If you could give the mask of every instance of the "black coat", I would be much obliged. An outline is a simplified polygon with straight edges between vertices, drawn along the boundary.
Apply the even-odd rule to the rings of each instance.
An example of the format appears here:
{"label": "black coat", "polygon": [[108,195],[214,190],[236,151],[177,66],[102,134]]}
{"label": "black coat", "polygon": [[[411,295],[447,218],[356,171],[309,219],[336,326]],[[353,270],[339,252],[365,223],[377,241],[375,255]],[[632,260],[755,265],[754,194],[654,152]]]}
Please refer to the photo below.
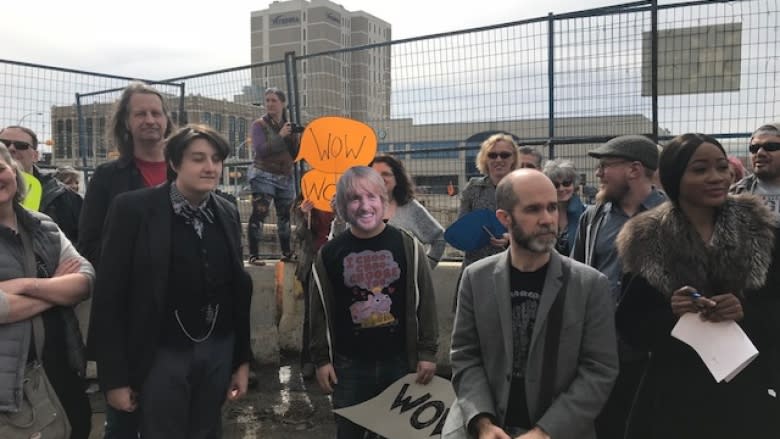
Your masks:
{"label": "black coat", "polygon": [[141,174],[135,165],[133,157],[124,157],[98,165],[88,184],[78,224],[79,236],[77,248],[80,254],[89,260],[97,271],[100,260],[101,239],[105,220],[111,201],[119,194],[129,191],[143,188],[144,184]]}
{"label": "black coat", "polygon": [[[166,305],[171,248],[171,232],[173,213],[170,198],[170,183],[158,187],[128,192],[117,196],[110,208],[107,216],[101,256],[103,262],[98,272],[92,306],[92,324],[89,330],[91,347],[95,350],[101,388],[105,391],[130,385],[135,391],[140,390],[153,360],[160,336]],[[236,208],[222,197],[214,196],[214,203],[217,222],[223,227],[233,259],[234,281],[232,318],[235,331],[234,368],[249,360],[249,313],[252,290],[251,279],[243,268],[239,215]]]}
{"label": "black coat", "polygon": [[[616,315],[617,332],[631,345],[651,351],[651,357],[629,417],[626,439],[665,439],[776,438],[780,429],[780,402],[768,394],[768,389],[780,390],[777,379],[777,356],[780,337],[778,318],[780,299],[780,234],[773,228],[768,212],[752,199],[729,199],[719,214],[712,240],[706,246],[679,209],[668,203],[629,221],[619,235],[618,246],[626,273],[623,280],[623,296]],[[732,293],[740,297],[745,317],[738,323],[759,351],[759,355],[730,382],[717,383],[699,356],[691,347],[670,335],[678,319],[671,311],[670,294],[683,285],[691,285],[707,296]]]}

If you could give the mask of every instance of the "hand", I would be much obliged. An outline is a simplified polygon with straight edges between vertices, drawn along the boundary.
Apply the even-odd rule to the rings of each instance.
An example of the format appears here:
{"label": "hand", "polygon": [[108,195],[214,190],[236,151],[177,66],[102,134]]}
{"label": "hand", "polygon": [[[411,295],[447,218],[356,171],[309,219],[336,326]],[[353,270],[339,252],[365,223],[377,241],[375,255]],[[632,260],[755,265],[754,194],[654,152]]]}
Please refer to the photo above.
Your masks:
{"label": "hand", "polygon": [[311,212],[314,206],[313,202],[307,199],[302,201],[299,208],[303,214],[307,214]]}
{"label": "hand", "polygon": [[289,122],[285,123],[281,129],[280,128],[279,134],[281,137],[285,137],[289,136],[292,130],[291,124],[292,123]]}
{"label": "hand", "polygon": [[418,361],[417,366],[417,370],[416,383],[425,385],[429,383],[433,377],[436,371],[436,363],[432,362],[424,361]]}
{"label": "hand", "polygon": [[327,394],[333,393],[333,385],[337,384],[338,382],[336,374],[332,364],[329,363],[322,366],[318,367],[316,372],[317,380],[322,390]]}
{"label": "hand", "polygon": [[227,400],[233,401],[243,397],[247,392],[249,369],[249,363],[242,363],[232,375],[229,387],[228,386]]}
{"label": "hand", "polygon": [[495,238],[491,237],[490,240],[490,244],[496,247],[502,248],[502,249],[506,248],[509,242],[507,238],[503,237],[504,238]]}
{"label": "hand", "polygon": [[539,427],[534,427],[534,428],[523,434],[517,437],[516,439],[550,439],[550,436],[546,433]]}
{"label": "hand", "polygon": [[62,276],[67,274],[71,274],[78,273],[81,267],[81,261],[77,258],[71,258],[64,261],[58,265],[52,277]]}
{"label": "hand", "polygon": [[715,322],[730,320],[737,321],[741,320],[744,316],[743,308],[739,299],[734,294],[729,293],[710,297],[716,304],[714,308],[710,309],[706,316],[707,320]]}
{"label": "hand", "polygon": [[670,302],[673,314],[678,317],[680,317],[686,313],[697,313],[701,312],[705,314],[715,307],[716,303],[711,299],[704,297],[695,298],[693,294],[697,290],[690,286],[684,286],[673,292]]}
{"label": "hand", "polygon": [[107,403],[112,407],[118,410],[128,412],[134,412],[137,408],[136,396],[130,387],[123,387],[106,391],[106,397]]}
{"label": "hand", "polygon": [[511,437],[499,427],[492,423],[487,416],[482,416],[476,420],[475,428],[478,434],[478,439],[511,439]]}

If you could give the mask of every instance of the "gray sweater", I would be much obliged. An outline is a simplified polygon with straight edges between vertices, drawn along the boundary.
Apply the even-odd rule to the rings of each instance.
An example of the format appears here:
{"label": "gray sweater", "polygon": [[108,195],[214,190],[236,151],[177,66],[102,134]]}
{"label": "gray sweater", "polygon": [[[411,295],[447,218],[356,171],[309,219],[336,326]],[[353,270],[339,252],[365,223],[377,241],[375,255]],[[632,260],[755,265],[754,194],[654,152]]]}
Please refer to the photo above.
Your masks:
{"label": "gray sweater", "polygon": [[444,229],[434,217],[416,200],[413,199],[405,205],[396,207],[395,213],[388,223],[396,227],[401,228],[409,232],[413,235],[425,246],[426,252],[431,268],[434,269],[442,257],[446,244],[444,237]]}

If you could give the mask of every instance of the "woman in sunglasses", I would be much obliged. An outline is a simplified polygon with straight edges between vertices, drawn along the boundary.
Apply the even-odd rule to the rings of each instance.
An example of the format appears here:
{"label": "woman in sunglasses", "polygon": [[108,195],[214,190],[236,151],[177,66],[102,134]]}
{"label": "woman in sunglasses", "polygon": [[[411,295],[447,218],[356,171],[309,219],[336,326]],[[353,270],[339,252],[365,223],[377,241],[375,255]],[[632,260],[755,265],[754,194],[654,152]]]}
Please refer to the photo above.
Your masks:
{"label": "woman in sunglasses", "polygon": [[586,207],[575,193],[575,189],[578,177],[573,163],[569,160],[558,159],[547,162],[543,169],[543,173],[548,176],[553,183],[557,191],[558,205],[558,240],[556,245],[556,249],[560,254],[568,256],[575,236],[579,219]]}
{"label": "woman in sunglasses", "polygon": [[[518,167],[518,147],[511,135],[500,133],[493,135],[483,142],[476,158],[476,166],[483,176],[472,178],[461,193],[460,206],[458,216],[460,218],[473,211],[480,209],[496,210],[495,191],[496,186],[503,177]],[[462,269],[474,262],[483,258],[503,251],[509,243],[505,237],[490,238],[490,243],[479,249],[466,252],[463,260]]]}

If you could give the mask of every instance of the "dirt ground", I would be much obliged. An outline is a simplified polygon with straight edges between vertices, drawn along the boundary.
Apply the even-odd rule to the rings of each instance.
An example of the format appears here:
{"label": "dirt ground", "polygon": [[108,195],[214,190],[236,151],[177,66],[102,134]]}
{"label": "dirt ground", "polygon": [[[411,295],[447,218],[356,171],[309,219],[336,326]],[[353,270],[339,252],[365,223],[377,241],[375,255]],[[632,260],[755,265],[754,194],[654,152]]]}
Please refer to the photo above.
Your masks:
{"label": "dirt ground", "polygon": [[[257,382],[242,400],[225,404],[223,411],[223,439],[322,439],[335,437],[335,427],[329,398],[321,392],[315,380],[302,380],[296,353],[283,353],[281,367],[261,367],[256,370]],[[90,439],[103,439],[104,405],[102,397],[99,392],[91,395],[93,410],[93,426]]]}

